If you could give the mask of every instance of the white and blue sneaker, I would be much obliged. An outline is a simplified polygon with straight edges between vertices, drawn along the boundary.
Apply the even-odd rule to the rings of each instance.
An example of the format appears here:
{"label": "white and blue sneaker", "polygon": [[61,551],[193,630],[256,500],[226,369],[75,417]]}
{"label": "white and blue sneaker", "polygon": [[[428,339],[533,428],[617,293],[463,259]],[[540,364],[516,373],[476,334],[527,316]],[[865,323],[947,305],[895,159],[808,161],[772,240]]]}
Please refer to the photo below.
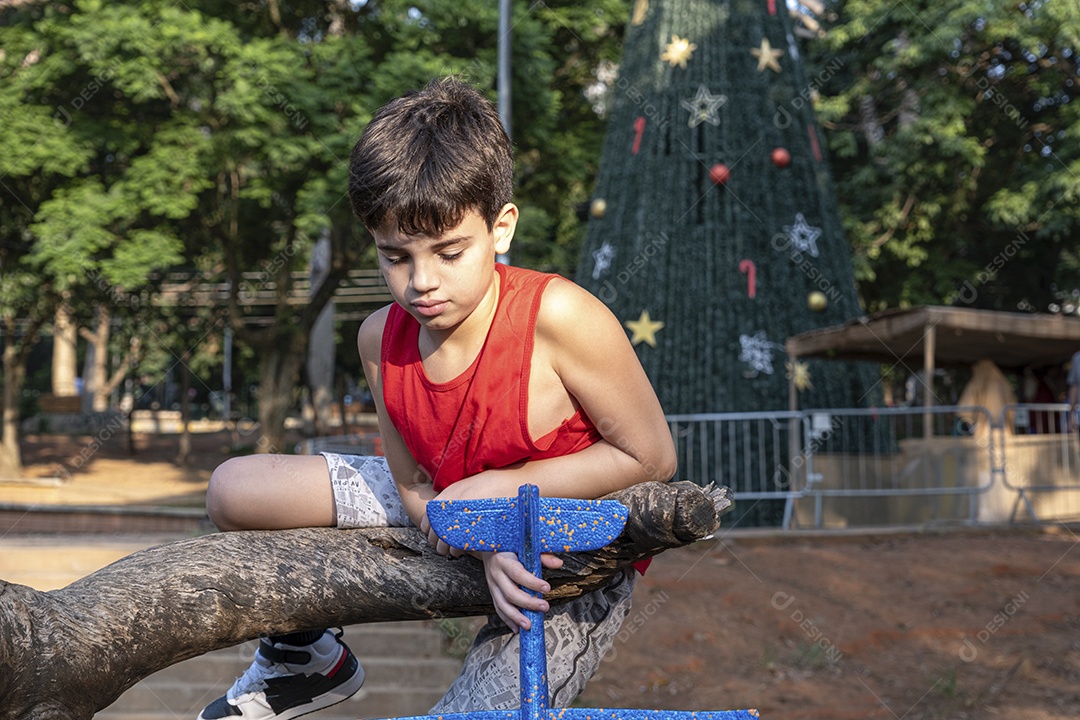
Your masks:
{"label": "white and blue sneaker", "polygon": [[261,640],[253,663],[223,696],[208,705],[198,716],[198,720],[290,720],[342,702],[357,692],[364,682],[364,672],[353,653],[340,639],[340,635],[327,630],[314,644],[306,646],[293,646]]}

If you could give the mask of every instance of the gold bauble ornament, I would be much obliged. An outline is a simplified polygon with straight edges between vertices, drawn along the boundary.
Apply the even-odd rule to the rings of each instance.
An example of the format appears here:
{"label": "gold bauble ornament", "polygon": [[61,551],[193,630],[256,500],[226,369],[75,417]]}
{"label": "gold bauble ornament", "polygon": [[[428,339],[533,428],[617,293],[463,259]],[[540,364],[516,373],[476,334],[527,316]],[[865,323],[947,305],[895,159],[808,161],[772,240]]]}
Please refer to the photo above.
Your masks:
{"label": "gold bauble ornament", "polygon": [[815,312],[821,312],[828,306],[828,300],[824,293],[817,291],[813,291],[807,297],[807,304],[810,309]]}
{"label": "gold bauble ornament", "polygon": [[595,198],[590,205],[590,214],[593,218],[600,219],[606,214],[606,209],[607,205],[605,200],[602,198]]}

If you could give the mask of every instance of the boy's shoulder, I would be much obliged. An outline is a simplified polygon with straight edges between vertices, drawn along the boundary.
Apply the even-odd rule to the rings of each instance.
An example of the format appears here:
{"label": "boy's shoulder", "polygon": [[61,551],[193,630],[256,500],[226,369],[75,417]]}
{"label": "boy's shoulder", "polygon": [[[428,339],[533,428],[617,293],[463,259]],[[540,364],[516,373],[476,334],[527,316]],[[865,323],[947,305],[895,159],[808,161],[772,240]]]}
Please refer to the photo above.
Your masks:
{"label": "boy's shoulder", "polygon": [[383,333],[390,311],[391,305],[386,305],[371,313],[361,324],[358,332],[357,343],[361,358],[375,358],[380,354]]}
{"label": "boy's shoulder", "polygon": [[579,285],[557,275],[545,287],[536,321],[536,338],[558,344],[603,344],[610,341],[626,339],[620,324],[607,306],[597,298]]}
{"label": "boy's shoulder", "polygon": [[559,275],[555,275],[545,286],[543,293],[538,321],[559,322],[567,320],[596,304],[604,307],[593,295],[575,283]]}

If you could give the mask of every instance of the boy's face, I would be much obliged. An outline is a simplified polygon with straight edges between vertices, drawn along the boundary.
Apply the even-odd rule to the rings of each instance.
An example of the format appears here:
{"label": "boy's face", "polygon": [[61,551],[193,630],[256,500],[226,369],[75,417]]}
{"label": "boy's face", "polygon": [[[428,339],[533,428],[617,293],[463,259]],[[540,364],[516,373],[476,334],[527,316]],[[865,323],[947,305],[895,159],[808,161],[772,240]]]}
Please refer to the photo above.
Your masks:
{"label": "boy's face", "polygon": [[509,204],[503,207],[490,230],[479,213],[474,210],[468,211],[461,223],[437,237],[404,234],[394,221],[372,232],[378,249],[380,269],[395,300],[424,327],[430,330],[452,330],[465,322],[480,305],[495,298],[495,254],[508,252],[513,235],[518,213],[516,206]]}

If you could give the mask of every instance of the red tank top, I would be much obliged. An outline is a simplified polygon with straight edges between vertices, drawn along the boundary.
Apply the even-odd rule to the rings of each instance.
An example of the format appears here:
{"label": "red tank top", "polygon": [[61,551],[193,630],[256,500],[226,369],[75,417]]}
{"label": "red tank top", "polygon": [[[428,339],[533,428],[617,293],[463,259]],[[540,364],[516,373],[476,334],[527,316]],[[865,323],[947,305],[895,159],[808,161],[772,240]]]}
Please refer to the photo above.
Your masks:
{"label": "red tank top", "polygon": [[418,349],[419,322],[396,304],[391,306],[382,339],[381,376],[386,412],[416,461],[430,476],[436,491],[482,471],[506,467],[519,462],[568,455],[589,446],[602,437],[581,409],[556,428],[535,441],[528,431],[528,390],[536,320],[544,288],[555,276],[515,267],[496,265],[501,281],[496,312],[485,342],[473,363],[460,375],[447,383],[433,383],[426,375]]}

